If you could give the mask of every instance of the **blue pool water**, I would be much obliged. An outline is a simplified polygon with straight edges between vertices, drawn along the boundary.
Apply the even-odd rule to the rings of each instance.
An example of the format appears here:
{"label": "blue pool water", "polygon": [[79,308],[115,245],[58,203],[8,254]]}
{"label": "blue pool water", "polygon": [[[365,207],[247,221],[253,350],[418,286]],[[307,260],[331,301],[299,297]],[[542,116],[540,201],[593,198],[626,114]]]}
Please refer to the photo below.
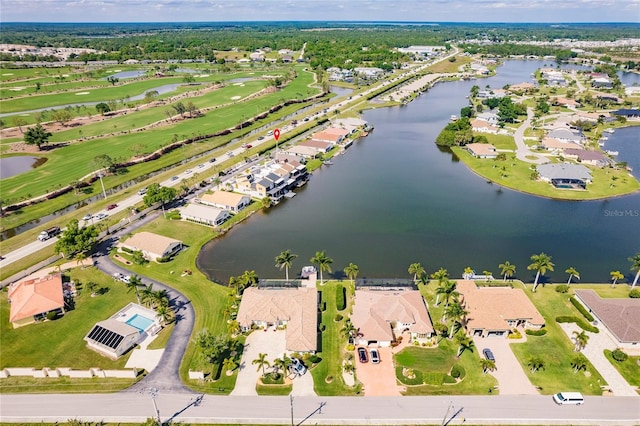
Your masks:
{"label": "blue pool water", "polygon": [[136,314],[126,322],[127,324],[136,328],[143,332],[153,323],[153,320],[143,316]]}

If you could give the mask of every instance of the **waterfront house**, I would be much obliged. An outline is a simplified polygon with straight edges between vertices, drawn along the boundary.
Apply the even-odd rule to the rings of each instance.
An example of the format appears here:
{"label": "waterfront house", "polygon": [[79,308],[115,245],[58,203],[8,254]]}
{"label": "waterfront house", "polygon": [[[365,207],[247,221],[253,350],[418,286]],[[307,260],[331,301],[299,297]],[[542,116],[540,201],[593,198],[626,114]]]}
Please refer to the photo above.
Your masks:
{"label": "waterfront house", "polygon": [[149,232],[143,231],[135,234],[126,240],[121,242],[117,246],[120,251],[140,251],[146,259],[156,261],[161,258],[168,258],[182,249],[182,242],[179,240],[163,236]]}
{"label": "waterfront house", "polygon": [[476,143],[466,144],[465,147],[470,154],[477,158],[490,158],[495,159],[498,154],[495,148],[492,144]]}
{"label": "waterfront house", "polygon": [[483,337],[500,336],[507,337],[514,328],[532,329],[536,330],[542,328],[546,322],[522,289],[509,287],[478,287],[473,280],[457,280],[456,290],[460,293],[460,300],[467,313],[464,319],[464,327],[470,335]]}
{"label": "waterfront house", "polygon": [[46,318],[47,313],[52,312],[63,313],[65,305],[62,278],[60,273],[47,275],[41,278],[29,279],[11,284],[8,288],[8,299],[10,303],[10,307],[9,320],[15,329],[16,328],[42,320]]}
{"label": "waterfront house", "polygon": [[547,137],[557,139],[564,142],[571,142],[582,145],[587,138],[580,132],[575,132],[569,129],[565,128],[557,128],[548,133]]}
{"label": "waterfront house", "polygon": [[256,328],[267,329],[273,327],[285,328],[286,350],[296,352],[315,352],[317,348],[318,334],[317,328],[318,308],[318,293],[315,288],[307,287],[264,287],[260,288],[250,287],[244,290],[237,317],[238,322],[243,332]]}
{"label": "waterfront house", "polygon": [[611,161],[606,155],[599,151],[595,151],[582,149],[564,149],[564,156],[567,158],[576,160],[581,163],[590,165],[598,167],[604,167],[612,163]]}
{"label": "waterfront house", "polygon": [[355,344],[360,345],[368,345],[385,347],[389,346],[405,331],[410,332],[413,341],[426,341],[434,335],[434,331],[424,299],[419,291],[411,289],[380,290],[374,287],[355,289],[355,300],[351,322],[358,331]]}
{"label": "waterfront house", "polygon": [[499,128],[490,124],[486,121],[478,119],[471,120],[472,131],[476,132],[496,134],[499,132]]}
{"label": "waterfront house", "polygon": [[563,141],[553,138],[549,137],[545,137],[542,141],[540,146],[545,149],[551,151],[563,151],[567,149],[582,149],[582,146],[576,143]]}
{"label": "waterfront house", "polygon": [[594,290],[581,290],[575,289],[575,298],[582,303],[588,311],[592,313],[599,323],[603,325],[604,330],[619,348],[631,355],[640,355],[640,299],[626,298],[602,298]]}
{"label": "waterfront house", "polygon": [[237,213],[251,204],[251,199],[248,195],[225,191],[215,191],[217,192],[203,194],[200,198],[195,200],[198,203],[226,210],[233,213]]}
{"label": "waterfront house", "polygon": [[230,213],[226,210],[199,204],[189,204],[180,210],[180,212],[182,219],[211,226],[219,226],[231,217]]}
{"label": "waterfront house", "polygon": [[329,152],[335,145],[335,143],[321,140],[312,139],[310,140],[306,140],[298,144],[298,146],[303,147],[307,147],[315,149],[316,153],[320,153],[324,154]]}
{"label": "waterfront house", "polygon": [[544,164],[538,165],[537,170],[539,174],[540,180],[549,182],[555,187],[559,189],[586,189],[586,185],[591,182],[592,179],[591,174],[588,168],[582,165],[566,163],[556,163],[554,164]]}

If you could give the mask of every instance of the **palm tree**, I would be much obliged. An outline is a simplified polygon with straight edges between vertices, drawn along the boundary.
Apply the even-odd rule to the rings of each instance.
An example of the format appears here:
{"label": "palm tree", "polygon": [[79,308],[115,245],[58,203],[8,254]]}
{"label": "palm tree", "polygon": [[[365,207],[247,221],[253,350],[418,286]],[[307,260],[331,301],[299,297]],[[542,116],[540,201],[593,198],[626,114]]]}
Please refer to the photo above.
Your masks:
{"label": "palm tree", "polygon": [[499,264],[499,268],[501,269],[501,273],[504,278],[505,283],[508,277],[509,278],[510,278],[515,274],[516,270],[516,266],[512,264],[508,261],[504,261],[506,262]]}
{"label": "palm tree", "polygon": [[153,288],[153,284],[150,284],[146,286],[143,286],[143,290],[141,292],[141,297],[142,303],[148,306],[150,306],[153,300],[153,295],[154,291]]}
{"label": "palm tree", "polygon": [[310,262],[317,264],[320,272],[320,285],[323,286],[323,271],[326,270],[329,272],[331,272],[330,264],[334,261],[327,256],[324,250],[322,251],[316,251],[315,256],[310,259]]}
{"label": "palm tree", "polygon": [[495,361],[494,361],[487,359],[482,358],[480,361],[480,364],[483,370],[483,374],[487,374],[487,371],[492,371],[496,370],[496,366]]}
{"label": "palm tree", "polygon": [[413,275],[413,279],[414,283],[416,283],[418,278],[419,277],[423,276],[426,272],[424,267],[422,267],[420,263],[413,263],[408,267],[408,272]]}
{"label": "palm tree", "polygon": [[348,318],[345,323],[342,329],[341,330],[341,334],[348,340],[350,340],[357,336],[358,330],[353,324],[349,318]]}
{"label": "palm tree", "polygon": [[575,344],[575,350],[578,352],[582,350],[586,345],[589,339],[589,337],[584,330],[580,332],[577,331],[573,331],[574,338]]}
{"label": "palm tree", "polygon": [[484,269],[483,274],[487,282],[489,282],[491,281],[492,273],[491,271],[485,270]]}
{"label": "palm tree", "polygon": [[627,259],[632,263],[631,269],[632,271],[637,270],[634,280],[632,284],[631,289],[633,289],[636,285],[637,284],[640,277],[640,253],[638,253],[633,256]]}
{"label": "palm tree", "polygon": [[237,365],[232,357],[227,357],[229,358],[225,358],[222,364],[223,368],[228,371],[230,372],[234,370],[237,366]]}
{"label": "palm tree", "polygon": [[580,278],[579,272],[572,266],[565,270],[565,273],[569,274],[569,278],[567,282],[567,285],[570,285],[572,278],[575,277],[579,280]]}
{"label": "palm tree", "polygon": [[583,369],[586,369],[587,363],[587,359],[584,355],[580,353],[581,354],[577,354],[571,359],[571,364],[574,368],[574,374]]}
{"label": "palm tree", "polygon": [[444,284],[444,293],[445,305],[445,309],[449,306],[449,302],[452,298],[456,299],[459,295],[459,292],[456,291],[456,286],[457,286],[456,282],[451,280],[447,280]]}
{"label": "palm tree", "polygon": [[144,287],[144,285],[141,281],[140,277],[136,275],[134,275],[130,277],[129,282],[125,283],[125,284],[127,288],[127,292],[134,290],[136,294],[137,302],[139,305],[141,302],[139,291],[139,288]]}
{"label": "palm tree", "polygon": [[276,264],[274,265],[282,270],[285,267],[286,277],[286,281],[289,281],[288,269],[292,266],[292,262],[299,256],[290,252],[292,251],[287,249],[279,254],[275,259]]}
{"label": "palm tree", "polygon": [[450,331],[449,338],[450,340],[453,336],[454,329],[457,324],[462,329],[462,323],[463,319],[468,313],[459,302],[460,301],[456,300],[444,310],[443,321],[445,320],[445,317],[450,319],[452,323],[451,329]]}
{"label": "palm tree", "polygon": [[169,306],[169,299],[167,291],[163,289],[151,292],[150,299],[150,305],[155,308],[162,306]]}
{"label": "palm tree", "polygon": [[231,320],[227,322],[227,329],[230,334],[234,335],[238,334],[240,330],[240,326],[238,321],[236,320]]}
{"label": "palm tree", "polygon": [[472,268],[470,266],[466,266],[463,272],[463,277],[467,277],[472,276],[474,272]]}
{"label": "palm tree", "polygon": [[546,255],[544,252],[537,255],[532,255],[531,259],[533,263],[528,266],[527,269],[536,271],[536,276],[533,287],[532,291],[535,292],[538,285],[538,281],[540,276],[545,274],[547,270],[554,271],[554,263],[551,262],[551,256]]}
{"label": "palm tree", "polygon": [[455,340],[458,345],[458,349],[457,353],[456,358],[459,358],[465,350],[473,350],[474,344],[473,339],[466,334],[462,331],[459,331],[455,336]]}
{"label": "palm tree", "polygon": [[351,281],[352,285],[353,283],[359,273],[359,268],[356,264],[352,263],[348,263],[350,264],[343,270],[346,275]]}
{"label": "palm tree", "polygon": [[170,307],[163,305],[161,305],[156,308],[156,313],[157,315],[160,319],[163,324],[167,324],[171,323],[174,318],[174,314],[173,310],[169,308]]}
{"label": "palm tree", "polygon": [[268,354],[263,353],[259,353],[257,358],[252,361],[252,364],[257,365],[258,365],[257,371],[260,371],[261,368],[262,370],[263,377],[265,374],[265,367],[269,367],[270,365],[269,361],[266,359],[267,355]]}
{"label": "palm tree", "polygon": [[614,288],[616,284],[618,279],[620,279],[624,278],[624,275],[619,271],[611,271],[610,274],[612,281],[611,289],[612,288]]}
{"label": "palm tree", "polygon": [[447,280],[449,276],[448,272],[445,268],[441,268],[438,270],[431,274],[431,278],[436,280],[441,284]]}
{"label": "palm tree", "polygon": [[273,366],[273,371],[274,375],[278,375],[276,374],[281,370],[285,371],[285,363],[283,359],[281,358],[276,358],[273,362],[272,368]]}
{"label": "palm tree", "polygon": [[531,373],[534,373],[539,370],[544,368],[544,360],[538,356],[533,356],[531,357],[530,357],[527,363],[527,364],[530,368]]}
{"label": "palm tree", "polygon": [[245,270],[242,275],[238,277],[244,288],[252,286],[258,283],[259,278],[257,274],[254,270],[249,271]]}

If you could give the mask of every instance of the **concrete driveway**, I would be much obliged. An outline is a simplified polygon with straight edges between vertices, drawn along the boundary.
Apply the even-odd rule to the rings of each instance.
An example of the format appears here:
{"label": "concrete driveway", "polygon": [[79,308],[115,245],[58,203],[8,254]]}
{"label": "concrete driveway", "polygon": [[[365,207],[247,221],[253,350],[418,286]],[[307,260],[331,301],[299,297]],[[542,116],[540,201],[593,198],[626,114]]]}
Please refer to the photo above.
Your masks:
{"label": "concrete driveway", "polygon": [[401,396],[400,389],[397,384],[393,359],[391,348],[377,348],[380,356],[380,364],[373,364],[370,360],[366,363],[359,362],[357,352],[354,352],[354,361],[356,365],[356,374],[358,379],[363,385],[363,392],[365,396]]}
{"label": "concrete driveway", "polygon": [[499,391],[500,395],[538,395],[539,393],[535,387],[530,382],[517,359],[510,348],[509,339],[501,337],[494,337],[482,338],[477,336],[473,338],[475,346],[480,356],[482,357],[482,350],[487,347],[493,352],[497,369],[491,373],[498,381]]}
{"label": "concrete driveway", "polygon": [[[286,353],[285,346],[285,331],[281,330],[273,331],[273,328],[266,331],[258,330],[251,333],[246,340],[239,368],[235,387],[231,394],[235,396],[240,395],[246,396],[251,395],[257,395],[256,389],[256,383],[258,379],[262,374],[262,369],[258,370],[258,366],[252,362],[258,358],[258,354],[263,353],[267,354],[266,358],[272,366],[275,358],[280,358]],[[265,372],[271,369],[265,366]]]}

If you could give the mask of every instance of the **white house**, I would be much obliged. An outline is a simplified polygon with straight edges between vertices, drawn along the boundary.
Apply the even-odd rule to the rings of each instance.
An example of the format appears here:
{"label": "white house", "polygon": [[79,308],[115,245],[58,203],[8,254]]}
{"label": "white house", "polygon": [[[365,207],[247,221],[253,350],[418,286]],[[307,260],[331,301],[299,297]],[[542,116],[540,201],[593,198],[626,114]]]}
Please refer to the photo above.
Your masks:
{"label": "white house", "polygon": [[233,213],[237,213],[251,204],[251,199],[248,195],[225,191],[217,191],[211,194],[205,194],[195,201],[198,203],[227,210]]}
{"label": "white house", "polygon": [[131,237],[124,241],[119,243],[118,247],[120,251],[130,250],[131,251],[141,251],[146,259],[156,261],[160,258],[167,258],[178,252],[182,247],[182,241],[149,232],[144,231],[135,234]]}
{"label": "white house", "polygon": [[180,212],[182,219],[212,226],[218,226],[225,222],[232,215],[226,210],[199,204],[189,204],[180,210]]}

